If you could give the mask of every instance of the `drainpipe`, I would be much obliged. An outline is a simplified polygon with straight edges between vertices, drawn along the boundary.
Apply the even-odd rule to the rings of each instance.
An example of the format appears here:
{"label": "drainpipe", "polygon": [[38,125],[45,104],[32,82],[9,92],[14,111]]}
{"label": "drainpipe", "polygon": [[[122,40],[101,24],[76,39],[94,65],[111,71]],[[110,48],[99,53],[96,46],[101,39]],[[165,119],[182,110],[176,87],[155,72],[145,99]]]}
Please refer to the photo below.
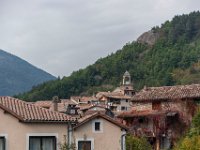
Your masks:
{"label": "drainpipe", "polygon": [[72,143],[72,130],[73,132],[72,127],[72,123],[70,121],[68,124],[68,135],[67,133],[68,139],[68,145],[70,146]]}
{"label": "drainpipe", "polygon": [[122,131],[121,140],[121,150],[126,150],[125,137],[127,134],[125,130]]}

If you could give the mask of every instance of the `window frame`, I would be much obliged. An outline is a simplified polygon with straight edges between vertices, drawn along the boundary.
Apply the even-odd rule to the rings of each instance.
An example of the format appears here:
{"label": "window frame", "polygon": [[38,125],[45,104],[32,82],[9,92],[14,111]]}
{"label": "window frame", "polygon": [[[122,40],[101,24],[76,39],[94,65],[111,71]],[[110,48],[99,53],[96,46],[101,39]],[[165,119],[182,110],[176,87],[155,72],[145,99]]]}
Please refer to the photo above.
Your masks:
{"label": "window frame", "polygon": [[7,144],[8,138],[8,134],[0,134],[0,137],[3,138],[4,138],[4,150],[7,150],[8,148],[8,144],[7,146],[8,142]]}
{"label": "window frame", "polygon": [[94,123],[95,128],[94,126],[95,130],[96,131],[100,131],[101,129],[101,123],[97,121],[95,122]]}
{"label": "window frame", "polygon": [[[103,121],[99,119],[95,119],[94,121],[93,119],[92,125],[92,129],[93,133],[103,133]],[[98,125],[100,126],[99,129],[101,129],[97,131],[95,128],[95,124],[97,123],[101,123]]]}
{"label": "window frame", "polygon": [[30,146],[30,137],[54,137],[55,139],[55,150],[58,150],[58,143],[57,145],[58,139],[58,133],[28,133],[26,136],[26,150],[29,150]]}
{"label": "window frame", "polygon": [[91,143],[91,150],[94,150],[94,138],[86,138],[88,139],[81,138],[77,138],[76,141],[76,149],[78,150],[78,142],[81,141],[90,141]]}
{"label": "window frame", "polygon": [[55,150],[57,150],[56,145],[57,145],[56,142],[57,141],[55,136],[29,136],[29,150],[30,150],[30,142],[31,138],[34,138],[39,139],[40,145],[40,147],[43,147],[43,139],[49,139],[47,138],[52,139],[53,139],[53,146]]}

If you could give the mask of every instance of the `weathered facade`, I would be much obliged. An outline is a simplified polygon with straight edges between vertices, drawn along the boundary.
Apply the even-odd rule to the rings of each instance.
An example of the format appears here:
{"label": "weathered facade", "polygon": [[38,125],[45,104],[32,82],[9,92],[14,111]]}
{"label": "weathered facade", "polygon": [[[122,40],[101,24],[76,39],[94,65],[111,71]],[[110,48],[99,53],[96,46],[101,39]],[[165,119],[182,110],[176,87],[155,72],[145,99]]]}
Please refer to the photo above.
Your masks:
{"label": "weathered facade", "polygon": [[137,93],[132,97],[132,110],[125,113],[121,113],[118,117],[124,120],[120,120],[130,127],[131,132],[137,136],[144,136],[148,137],[150,142],[156,150],[169,148],[173,147],[174,143],[184,132],[189,126],[198,106],[198,102],[200,98],[200,84],[194,84],[192,85],[165,86],[163,87],[146,87]]}

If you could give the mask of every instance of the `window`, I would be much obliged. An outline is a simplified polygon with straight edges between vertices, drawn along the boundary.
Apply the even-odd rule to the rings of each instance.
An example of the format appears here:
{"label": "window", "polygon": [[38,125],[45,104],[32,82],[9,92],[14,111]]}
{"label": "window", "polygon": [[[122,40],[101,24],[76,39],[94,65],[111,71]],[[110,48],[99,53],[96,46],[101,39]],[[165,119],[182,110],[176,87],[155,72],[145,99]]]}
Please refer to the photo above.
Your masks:
{"label": "window", "polygon": [[138,121],[140,123],[144,123],[144,118],[139,118]]}
{"label": "window", "polygon": [[121,111],[127,111],[127,107],[125,106],[121,106]]}
{"label": "window", "polygon": [[0,150],[5,150],[5,137],[0,137]]}
{"label": "window", "polygon": [[93,121],[93,132],[98,133],[102,133],[103,131],[103,125],[101,120],[97,120]]}
{"label": "window", "polygon": [[29,150],[56,150],[56,137],[54,136],[30,136],[29,139]]}
{"label": "window", "polygon": [[95,131],[100,131],[100,122],[95,122]]}
{"label": "window", "polygon": [[70,108],[72,109],[70,109],[70,114],[75,114],[76,113],[75,109]]}

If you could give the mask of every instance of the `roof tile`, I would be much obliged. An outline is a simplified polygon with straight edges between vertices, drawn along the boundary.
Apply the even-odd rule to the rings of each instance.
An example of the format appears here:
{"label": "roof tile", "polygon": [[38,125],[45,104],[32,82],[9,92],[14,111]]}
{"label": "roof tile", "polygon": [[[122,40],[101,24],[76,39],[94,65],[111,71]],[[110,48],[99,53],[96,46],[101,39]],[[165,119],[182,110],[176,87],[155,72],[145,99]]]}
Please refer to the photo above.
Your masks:
{"label": "roof tile", "polygon": [[136,101],[157,100],[175,99],[198,98],[200,97],[200,84],[192,84],[190,85],[182,85],[172,86],[154,87],[146,87],[139,92],[134,95],[132,99],[134,102],[134,100]]}
{"label": "roof tile", "polygon": [[9,113],[10,113],[19,119],[20,121],[25,122],[66,122],[71,121],[74,119],[69,116],[65,114],[49,110],[23,101],[15,98],[9,97],[5,96],[7,97],[0,97],[0,107]]}

